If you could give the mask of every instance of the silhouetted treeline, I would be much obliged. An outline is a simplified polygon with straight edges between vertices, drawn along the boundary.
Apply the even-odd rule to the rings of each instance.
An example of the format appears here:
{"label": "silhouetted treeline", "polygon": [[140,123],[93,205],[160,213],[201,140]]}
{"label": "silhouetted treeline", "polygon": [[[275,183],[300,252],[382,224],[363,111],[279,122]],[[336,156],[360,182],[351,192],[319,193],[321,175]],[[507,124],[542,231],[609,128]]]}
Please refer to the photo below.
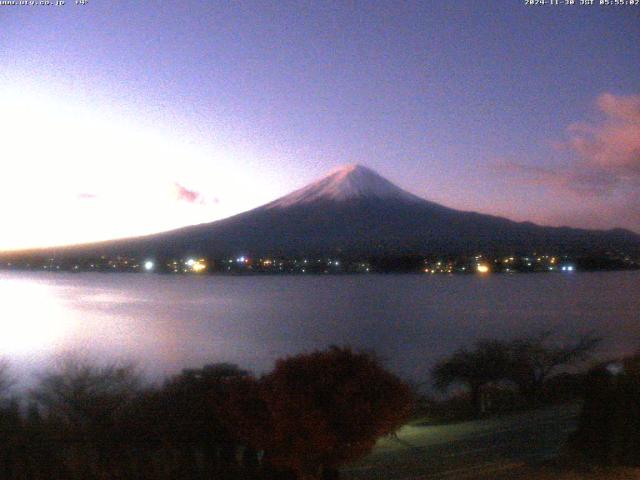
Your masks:
{"label": "silhouetted treeline", "polygon": [[472,416],[478,416],[491,411],[503,411],[518,405],[529,407],[539,405],[544,400],[551,401],[581,394],[583,381],[579,376],[566,374],[556,375],[559,369],[589,359],[601,342],[600,338],[591,334],[582,335],[572,343],[560,344],[553,339],[553,332],[547,331],[536,335],[518,338],[507,341],[487,339],[477,341],[472,348],[461,348],[452,355],[436,364],[432,371],[433,383],[438,389],[445,390],[452,384],[460,384],[466,387],[469,397],[468,408],[465,408],[465,402],[459,402],[454,408],[461,412],[467,411]]}
{"label": "silhouetted treeline", "polygon": [[[0,478],[4,480],[181,479],[338,479],[338,466],[367,453],[378,437],[392,432],[408,418],[412,408],[412,396],[407,385],[383,369],[372,355],[334,347],[329,350],[280,360],[272,372],[259,379],[231,364],[217,364],[194,370],[185,370],[158,388],[146,387],[131,366],[98,366],[76,361],[67,361],[43,375],[22,404],[5,396],[0,411]],[[0,380],[7,378],[2,369]]]}

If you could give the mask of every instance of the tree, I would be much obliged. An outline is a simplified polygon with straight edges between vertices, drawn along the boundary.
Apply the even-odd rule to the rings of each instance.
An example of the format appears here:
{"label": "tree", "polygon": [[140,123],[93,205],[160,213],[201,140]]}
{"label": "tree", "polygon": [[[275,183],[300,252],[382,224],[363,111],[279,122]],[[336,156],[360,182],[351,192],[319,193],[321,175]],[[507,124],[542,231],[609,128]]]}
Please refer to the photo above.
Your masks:
{"label": "tree", "polygon": [[5,359],[0,359],[0,400],[5,399],[8,395],[11,388],[14,382],[12,377],[9,371],[9,362]]}
{"label": "tree", "polygon": [[251,378],[248,372],[228,363],[209,364],[201,369],[185,370],[166,384],[160,393],[160,399],[165,425],[162,437],[171,444],[190,448],[195,447],[205,452],[213,463],[224,468],[234,464],[237,444],[236,434],[233,430],[234,426],[225,417],[229,416],[227,409],[232,407],[231,397],[235,389],[236,384],[246,378]]}
{"label": "tree", "polygon": [[95,440],[101,443],[103,438],[115,439],[111,435],[118,416],[128,404],[134,400],[141,387],[141,380],[132,365],[116,365],[96,366],[86,362],[71,358],[63,359],[61,366],[44,374],[36,387],[31,393],[33,399],[42,410],[49,421],[59,423],[67,434],[79,436],[85,440]]}
{"label": "tree", "polygon": [[532,403],[537,401],[546,380],[560,368],[588,359],[602,339],[589,334],[584,335],[572,344],[564,345],[553,345],[551,340],[552,332],[544,332],[536,336],[519,338],[510,341],[484,340],[478,341],[473,350],[461,349],[448,358],[436,364],[432,371],[432,376],[436,387],[443,390],[455,383],[461,383],[469,388],[475,415],[483,414],[485,409],[483,389],[488,383],[508,380],[514,383],[525,400]]}
{"label": "tree", "polygon": [[14,474],[15,459],[24,448],[24,439],[22,435],[22,431],[23,423],[20,414],[20,409],[17,399],[10,397],[9,393],[14,382],[12,377],[9,372],[9,363],[4,359],[0,359],[0,471],[1,478],[9,478]]}
{"label": "tree", "polygon": [[454,383],[460,383],[465,385],[469,388],[473,410],[476,416],[482,414],[485,408],[482,392],[483,387],[492,382],[504,379],[508,370],[510,359],[508,347],[502,342],[494,340],[480,340],[475,345],[474,350],[460,349],[450,357],[436,364],[432,371],[432,375],[436,388],[444,390]]}
{"label": "tree", "polygon": [[264,426],[269,432],[258,432],[259,440],[266,442],[261,446],[265,451],[265,460],[276,466],[292,470],[301,479],[316,479],[335,471],[339,465],[368,453],[378,438],[394,431],[407,420],[412,408],[412,397],[409,387],[394,375],[388,372],[369,354],[352,352],[349,348],[332,347],[328,350],[299,355],[278,361],[273,372],[261,379],[259,393],[268,414],[268,421]]}
{"label": "tree", "polygon": [[576,342],[566,345],[551,345],[553,332],[546,331],[536,336],[517,339],[509,342],[508,346],[510,358],[507,378],[516,384],[523,398],[533,403],[537,402],[544,383],[560,367],[586,360],[592,355],[595,349],[600,343],[602,339],[591,334],[582,335]]}

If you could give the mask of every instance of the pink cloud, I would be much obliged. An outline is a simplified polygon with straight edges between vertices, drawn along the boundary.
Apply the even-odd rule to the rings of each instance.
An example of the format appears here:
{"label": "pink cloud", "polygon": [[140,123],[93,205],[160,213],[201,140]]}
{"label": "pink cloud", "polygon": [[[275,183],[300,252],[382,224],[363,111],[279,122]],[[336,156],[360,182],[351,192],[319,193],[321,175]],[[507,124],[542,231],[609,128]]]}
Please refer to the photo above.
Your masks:
{"label": "pink cloud", "polygon": [[189,203],[198,204],[215,203],[219,203],[219,198],[205,198],[204,195],[199,192],[187,188],[177,182],[174,182],[174,190],[175,196],[178,201],[183,201]]}
{"label": "pink cloud", "polygon": [[495,167],[510,175],[517,175],[521,181],[529,184],[546,186],[572,193],[604,196],[611,195],[620,190],[631,190],[640,188],[640,95],[616,95],[609,93],[604,93],[597,98],[596,103],[601,118],[595,121],[575,123],[567,127],[568,140],[554,143],[556,148],[568,152],[570,156],[570,162],[560,167],[549,168],[519,163],[507,160],[498,162]]}
{"label": "pink cloud", "polygon": [[605,168],[610,174],[617,176],[640,176],[640,95],[617,96],[606,92],[597,98],[597,106],[604,117],[601,121],[593,123],[578,123],[570,126],[568,130],[570,137],[566,145],[588,166]]}
{"label": "pink cloud", "polygon": [[552,190],[559,210],[555,214],[548,212],[548,216],[560,221],[565,217],[587,226],[596,227],[625,225],[640,232],[640,95],[616,95],[605,92],[596,99],[596,115],[592,119],[568,125],[565,140],[553,144],[563,162],[551,167],[530,164],[509,160],[500,160],[493,165],[494,170],[515,180],[520,184],[546,187]]}
{"label": "pink cloud", "polygon": [[77,194],[77,199],[82,200],[92,200],[97,198],[97,195],[92,193],[81,193]]}
{"label": "pink cloud", "polygon": [[569,139],[565,145],[574,155],[576,159],[573,169],[593,175],[598,175],[602,180],[616,185],[617,189],[630,188],[640,188],[640,95],[616,95],[609,93],[604,93],[598,97],[596,103],[601,115],[600,119],[595,122],[584,122],[571,125],[568,129]]}
{"label": "pink cloud", "polygon": [[610,93],[604,93],[598,97],[597,104],[600,110],[609,116],[609,117],[631,122],[636,124],[640,123],[640,95],[617,96]]}
{"label": "pink cloud", "polygon": [[183,186],[176,182],[174,182],[174,189],[177,201],[184,201],[190,203],[203,203],[203,199],[201,194],[197,191],[191,190]]}

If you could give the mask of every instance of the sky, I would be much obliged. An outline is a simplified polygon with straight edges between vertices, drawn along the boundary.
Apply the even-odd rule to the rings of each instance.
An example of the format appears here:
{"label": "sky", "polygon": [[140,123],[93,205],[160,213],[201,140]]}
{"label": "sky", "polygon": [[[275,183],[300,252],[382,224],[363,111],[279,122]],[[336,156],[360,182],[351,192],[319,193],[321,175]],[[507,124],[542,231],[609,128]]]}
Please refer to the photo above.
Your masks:
{"label": "sky", "polygon": [[411,193],[448,206],[545,224],[595,228],[622,227],[640,231],[640,6],[537,5],[528,7],[523,0],[480,1],[274,2],[187,0],[176,2],[87,0],[83,6],[69,0],[63,5],[0,5],[0,250],[75,243],[143,234],[219,219],[264,204],[312,181],[343,164],[363,163]]}

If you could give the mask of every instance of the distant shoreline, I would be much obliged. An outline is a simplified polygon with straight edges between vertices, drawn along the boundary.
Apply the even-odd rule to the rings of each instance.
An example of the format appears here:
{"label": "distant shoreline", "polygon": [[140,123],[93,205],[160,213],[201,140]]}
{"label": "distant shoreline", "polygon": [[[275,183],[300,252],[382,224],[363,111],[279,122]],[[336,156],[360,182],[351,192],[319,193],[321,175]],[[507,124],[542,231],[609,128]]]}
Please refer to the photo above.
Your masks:
{"label": "distant shoreline", "polygon": [[503,276],[541,274],[558,274],[567,275],[583,273],[630,272],[640,271],[640,267],[628,268],[584,269],[577,269],[571,272],[550,271],[513,271],[509,272],[499,271],[486,273],[468,272],[436,273],[432,274],[416,271],[389,271],[355,272],[235,272],[180,273],[168,272],[151,272],[95,270],[51,270],[27,268],[12,268],[0,267],[0,272],[5,273],[19,272],[24,273],[45,273],[54,275],[61,274],[84,274],[91,273],[107,275],[119,274],[149,276],[201,277],[299,277],[303,276],[310,277],[332,277],[365,276],[373,275],[378,276],[422,276],[455,277],[470,276],[484,277],[498,275]]}

